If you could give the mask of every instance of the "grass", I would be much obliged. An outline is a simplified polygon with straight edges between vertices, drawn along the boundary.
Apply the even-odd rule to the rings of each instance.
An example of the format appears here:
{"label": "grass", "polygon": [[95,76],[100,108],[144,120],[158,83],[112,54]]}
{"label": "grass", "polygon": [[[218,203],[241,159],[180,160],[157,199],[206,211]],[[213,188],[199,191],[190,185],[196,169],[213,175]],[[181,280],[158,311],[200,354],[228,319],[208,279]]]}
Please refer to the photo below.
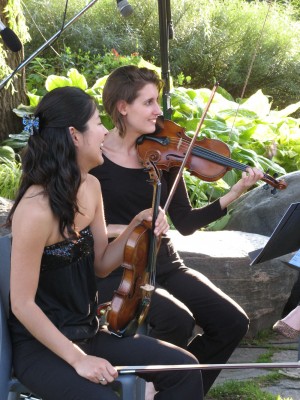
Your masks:
{"label": "grass", "polygon": [[[206,400],[267,400],[294,400],[288,396],[283,398],[279,395],[272,394],[264,390],[265,387],[270,386],[276,386],[276,382],[282,379],[282,375],[276,370],[272,369],[272,371],[266,375],[243,381],[239,380],[229,380],[222,384],[214,386],[209,392],[205,399]],[[256,338],[249,340],[244,340],[241,346],[246,347],[257,347],[266,349],[266,351],[257,358],[256,362],[265,363],[272,362],[272,358],[275,353],[282,350],[290,350],[293,346],[281,346],[278,344],[271,344],[274,340],[274,334],[271,330],[261,331]],[[294,346],[292,350],[296,350]]]}
{"label": "grass", "polygon": [[257,382],[256,378],[250,381],[229,381],[210,390],[208,396],[206,396],[206,400],[263,400],[293,400],[290,398],[282,398],[278,395],[274,395],[265,391],[261,387],[259,382]]}
{"label": "grass", "polygon": [[250,381],[229,381],[224,383],[223,385],[217,386],[210,391],[207,400],[215,400],[219,399],[234,400],[273,400],[277,398],[273,395],[263,391],[257,383],[252,380]]}

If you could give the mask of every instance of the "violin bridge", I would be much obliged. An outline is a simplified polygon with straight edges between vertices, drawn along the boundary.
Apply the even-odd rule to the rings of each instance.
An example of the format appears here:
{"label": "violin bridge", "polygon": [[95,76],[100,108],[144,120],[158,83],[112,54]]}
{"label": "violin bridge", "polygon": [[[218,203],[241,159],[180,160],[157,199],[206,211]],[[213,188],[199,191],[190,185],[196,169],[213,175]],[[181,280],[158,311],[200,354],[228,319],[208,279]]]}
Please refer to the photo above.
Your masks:
{"label": "violin bridge", "polygon": [[177,145],[177,151],[179,151],[182,143],[182,138],[180,138]]}
{"label": "violin bridge", "polygon": [[144,285],[140,286],[140,288],[148,292],[154,291],[155,287],[154,289],[154,286],[147,283]]}

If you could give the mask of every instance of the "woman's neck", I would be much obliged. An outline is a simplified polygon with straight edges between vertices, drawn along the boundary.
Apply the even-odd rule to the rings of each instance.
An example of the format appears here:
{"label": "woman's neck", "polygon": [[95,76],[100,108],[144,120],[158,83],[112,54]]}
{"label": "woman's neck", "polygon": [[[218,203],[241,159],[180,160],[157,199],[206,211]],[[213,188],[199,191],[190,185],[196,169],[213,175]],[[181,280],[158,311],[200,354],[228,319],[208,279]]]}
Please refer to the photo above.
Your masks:
{"label": "woman's neck", "polygon": [[136,168],[140,168],[141,165],[138,159],[136,148],[136,140],[138,136],[137,134],[136,136],[126,133],[125,137],[121,137],[116,129],[114,129],[107,135],[104,141],[103,151],[106,157],[117,164],[125,167]]}

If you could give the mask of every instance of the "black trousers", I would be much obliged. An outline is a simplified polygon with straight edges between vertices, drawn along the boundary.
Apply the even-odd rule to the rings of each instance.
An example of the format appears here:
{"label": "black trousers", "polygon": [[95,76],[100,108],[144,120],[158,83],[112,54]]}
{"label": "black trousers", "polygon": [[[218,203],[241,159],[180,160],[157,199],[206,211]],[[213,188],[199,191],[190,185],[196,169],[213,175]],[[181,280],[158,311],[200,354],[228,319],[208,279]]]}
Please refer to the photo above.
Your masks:
{"label": "black trousers", "polygon": [[[111,385],[96,384],[80,376],[72,367],[46,348],[36,340],[32,339],[18,344],[13,347],[13,365],[17,378],[43,400],[119,400]],[[196,358],[184,350],[170,344],[162,342],[147,336],[137,335],[133,337],[119,338],[102,330],[92,339],[84,343],[77,343],[85,352],[108,360],[114,365],[187,364],[197,364]],[[153,382],[158,393],[154,396],[156,400],[181,400],[185,398],[192,400],[203,400],[201,373],[198,369],[191,371],[177,371],[140,374],[145,379]]]}
{"label": "black trousers", "polygon": [[[186,267],[168,238],[163,238],[161,244],[157,259],[157,288],[152,296],[147,320],[150,327],[150,335],[177,345],[186,349],[197,357],[200,364],[218,364],[225,363],[246,333],[249,326],[249,320],[242,308],[201,273]],[[121,268],[105,279],[98,279],[99,303],[111,300],[114,290],[118,287],[122,272]],[[204,393],[206,395],[221,370],[202,370]],[[193,329],[196,323],[203,329],[203,334],[192,337]]]}

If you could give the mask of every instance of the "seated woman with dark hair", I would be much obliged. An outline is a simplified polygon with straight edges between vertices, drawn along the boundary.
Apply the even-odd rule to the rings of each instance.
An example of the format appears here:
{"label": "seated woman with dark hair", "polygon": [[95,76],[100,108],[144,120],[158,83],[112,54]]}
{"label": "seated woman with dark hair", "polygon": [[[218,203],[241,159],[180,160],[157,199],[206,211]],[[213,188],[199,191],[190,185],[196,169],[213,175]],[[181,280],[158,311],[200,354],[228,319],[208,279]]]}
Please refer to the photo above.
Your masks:
{"label": "seated woman with dark hair", "polygon": [[[21,186],[8,219],[12,229],[11,282],[11,309],[9,321],[13,345],[13,368],[18,379],[36,394],[46,400],[115,400],[119,398],[110,385],[118,375],[115,365],[163,364],[197,364],[196,358],[186,350],[149,337],[139,335],[119,339],[100,326],[96,313],[98,302],[95,276],[105,277],[122,263],[125,244],[133,229],[144,220],[152,221],[152,210],[147,208],[137,213],[123,232],[117,239],[109,244],[104,215],[101,188],[97,179],[87,172],[93,168],[103,163],[102,146],[107,131],[102,124],[95,104],[92,98],[80,89],[72,87],[57,88],[46,94],[37,107],[34,117],[25,119],[26,127],[30,134],[23,162]],[[157,392],[156,399],[203,400],[201,374],[200,370],[151,373],[143,373],[143,378],[154,383]],[[164,213],[161,209],[155,222],[154,234],[159,236],[169,229]]]}

